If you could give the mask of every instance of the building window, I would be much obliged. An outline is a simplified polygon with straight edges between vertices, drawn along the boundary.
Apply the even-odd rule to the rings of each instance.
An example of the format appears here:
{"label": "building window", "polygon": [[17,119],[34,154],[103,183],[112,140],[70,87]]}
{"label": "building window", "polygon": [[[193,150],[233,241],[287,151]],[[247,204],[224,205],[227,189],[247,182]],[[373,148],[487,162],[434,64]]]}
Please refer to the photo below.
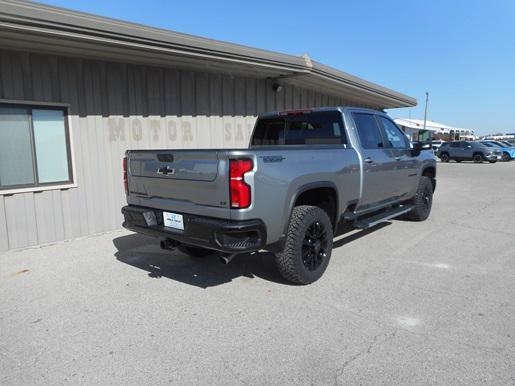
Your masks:
{"label": "building window", "polygon": [[61,107],[31,106],[22,105],[0,104],[0,190],[68,184],[73,182],[70,151],[69,129],[68,130],[66,109]]}

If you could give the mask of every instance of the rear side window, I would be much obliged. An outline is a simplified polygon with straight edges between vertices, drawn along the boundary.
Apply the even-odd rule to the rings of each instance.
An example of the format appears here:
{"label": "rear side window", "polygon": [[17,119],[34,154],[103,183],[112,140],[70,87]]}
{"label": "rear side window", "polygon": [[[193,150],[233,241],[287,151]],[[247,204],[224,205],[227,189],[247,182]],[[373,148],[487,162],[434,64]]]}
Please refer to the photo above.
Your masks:
{"label": "rear side window", "polygon": [[383,140],[380,131],[379,127],[375,118],[372,114],[364,113],[353,113],[353,118],[355,122],[362,147],[368,149],[384,148]]}
{"label": "rear side window", "polygon": [[460,146],[459,147],[459,142],[453,142],[449,145],[454,148],[459,148]]}
{"label": "rear side window", "polygon": [[260,118],[257,123],[252,140],[252,146],[283,145],[331,145],[346,144],[343,122],[340,113],[335,111],[328,112],[316,112],[296,114],[291,114],[270,118]]}

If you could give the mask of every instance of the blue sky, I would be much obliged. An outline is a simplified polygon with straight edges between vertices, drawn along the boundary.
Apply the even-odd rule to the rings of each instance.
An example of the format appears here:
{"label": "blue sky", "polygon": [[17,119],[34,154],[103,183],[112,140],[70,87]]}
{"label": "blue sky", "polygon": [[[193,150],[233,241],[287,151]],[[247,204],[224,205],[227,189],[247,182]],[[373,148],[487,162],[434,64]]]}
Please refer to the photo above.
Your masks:
{"label": "blue sky", "polygon": [[430,93],[428,119],[460,127],[474,128],[478,134],[497,132],[515,132],[515,1],[508,0],[486,1],[445,1],[401,0],[379,1],[267,1],[231,1],[83,0],[49,0],[45,3],[168,29],[295,55],[307,53],[315,60],[415,97],[420,105],[411,109],[396,109],[388,112],[394,117],[423,118],[424,98],[425,90]]}

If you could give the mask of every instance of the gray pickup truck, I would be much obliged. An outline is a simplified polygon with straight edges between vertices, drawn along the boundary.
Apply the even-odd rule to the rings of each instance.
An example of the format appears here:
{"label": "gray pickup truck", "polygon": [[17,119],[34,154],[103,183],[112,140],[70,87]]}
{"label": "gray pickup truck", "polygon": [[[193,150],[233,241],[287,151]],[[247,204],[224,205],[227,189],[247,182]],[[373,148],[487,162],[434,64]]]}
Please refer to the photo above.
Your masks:
{"label": "gray pickup truck", "polygon": [[221,251],[221,260],[227,263],[237,254],[265,249],[274,253],[279,271],[289,282],[308,284],[320,278],[328,265],[332,250],[333,236],[338,224],[345,222],[357,228],[367,228],[401,215],[417,222],[429,217],[436,181],[436,163],[430,144],[410,143],[404,134],[385,113],[361,108],[333,107],[268,113],[258,116],[248,149],[178,150],[173,149],[151,150],[127,150],[124,162],[124,179],[128,205],[122,208],[125,229],[161,238],[161,248],[178,249],[191,256],[202,256]]}

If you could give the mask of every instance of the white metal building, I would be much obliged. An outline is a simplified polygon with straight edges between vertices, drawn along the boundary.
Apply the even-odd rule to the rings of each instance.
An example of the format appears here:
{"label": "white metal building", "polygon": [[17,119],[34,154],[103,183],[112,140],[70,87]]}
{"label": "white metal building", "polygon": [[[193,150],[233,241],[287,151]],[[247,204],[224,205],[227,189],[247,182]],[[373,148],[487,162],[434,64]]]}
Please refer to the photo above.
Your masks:
{"label": "white metal building", "polygon": [[469,129],[460,128],[451,126],[437,122],[427,120],[425,131],[424,128],[424,121],[419,119],[399,118],[393,119],[397,124],[408,136],[412,140],[418,140],[441,139],[448,140],[453,138],[458,139],[474,139],[474,131]]}

